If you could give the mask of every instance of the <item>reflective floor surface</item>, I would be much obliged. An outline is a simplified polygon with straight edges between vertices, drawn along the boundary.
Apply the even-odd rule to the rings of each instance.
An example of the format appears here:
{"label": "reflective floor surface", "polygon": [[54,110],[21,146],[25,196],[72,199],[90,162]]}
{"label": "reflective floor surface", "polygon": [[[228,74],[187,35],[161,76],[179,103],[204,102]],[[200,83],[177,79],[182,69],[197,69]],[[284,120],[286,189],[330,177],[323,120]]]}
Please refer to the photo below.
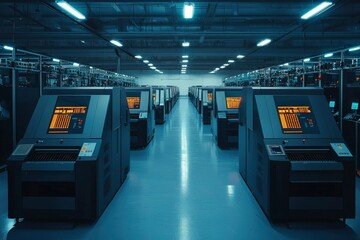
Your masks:
{"label": "reflective floor surface", "polygon": [[[209,125],[202,125],[200,117],[188,99],[184,97],[180,99],[164,125],[156,126],[155,137],[146,149],[131,152],[131,170],[124,184],[100,218],[95,223],[79,223],[72,227],[59,224],[58,226],[14,227],[14,220],[7,219],[7,192],[6,173],[0,173],[0,239],[14,240],[19,239],[55,239],[107,239],[179,239],[183,240],[194,239],[307,239],[348,239],[360,239],[360,215],[357,209],[357,218],[348,220],[346,226],[323,224],[299,224],[295,225],[279,224],[271,224],[265,216],[244,182],[238,172],[238,155],[236,150],[221,150],[217,148],[212,138]],[[359,199],[360,189],[357,183],[357,199]]]}

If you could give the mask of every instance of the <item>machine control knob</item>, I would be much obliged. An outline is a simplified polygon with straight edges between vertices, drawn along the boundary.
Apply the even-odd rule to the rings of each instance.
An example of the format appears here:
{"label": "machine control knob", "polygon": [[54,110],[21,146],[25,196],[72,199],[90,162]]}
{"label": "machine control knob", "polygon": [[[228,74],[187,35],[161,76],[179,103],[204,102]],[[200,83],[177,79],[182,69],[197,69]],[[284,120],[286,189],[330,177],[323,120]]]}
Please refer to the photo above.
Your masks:
{"label": "machine control knob", "polygon": [[64,139],[60,139],[60,143],[63,143],[64,141]]}

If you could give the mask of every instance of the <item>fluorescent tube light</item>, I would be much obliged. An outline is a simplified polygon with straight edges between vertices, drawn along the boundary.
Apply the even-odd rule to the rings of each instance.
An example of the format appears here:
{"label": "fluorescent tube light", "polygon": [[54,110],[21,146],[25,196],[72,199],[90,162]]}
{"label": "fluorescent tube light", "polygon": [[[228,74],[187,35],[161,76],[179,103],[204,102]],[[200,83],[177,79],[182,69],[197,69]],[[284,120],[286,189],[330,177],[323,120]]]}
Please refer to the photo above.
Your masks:
{"label": "fluorescent tube light", "polygon": [[306,62],[309,62],[310,60],[310,58],[307,58],[302,61]]}
{"label": "fluorescent tube light", "polygon": [[147,60],[143,60],[143,64],[144,63],[146,64],[150,62]]}
{"label": "fluorescent tube light", "polygon": [[187,67],[187,65],[182,65],[182,67]]}
{"label": "fluorescent tube light", "polygon": [[265,39],[261,41],[257,44],[258,47],[262,47],[269,44],[271,41],[271,39]]}
{"label": "fluorescent tube light", "polygon": [[78,67],[79,65],[79,63],[73,63],[73,66]]}
{"label": "fluorescent tube light", "polygon": [[55,58],[53,58],[52,61],[55,62],[60,62],[60,60]]}
{"label": "fluorescent tube light", "polygon": [[140,55],[136,55],[135,58],[138,59],[142,59],[142,56]]}
{"label": "fluorescent tube light", "polygon": [[215,68],[216,71],[220,70],[220,68]]}
{"label": "fluorescent tube light", "polygon": [[222,69],[223,69],[226,67],[224,66],[219,67]]}
{"label": "fluorescent tube light", "polygon": [[148,64],[149,68],[150,67],[154,65],[151,63]]}
{"label": "fluorescent tube light", "polygon": [[182,58],[188,58],[188,55],[183,55]]}
{"label": "fluorescent tube light", "polygon": [[194,3],[186,2],[184,3],[183,12],[183,16],[185,19],[189,19],[193,18],[194,12]]}
{"label": "fluorescent tube light", "polygon": [[115,40],[112,40],[109,42],[116,46],[121,47],[123,46],[119,41]]}
{"label": "fluorescent tube light", "polygon": [[65,1],[61,0],[57,0],[56,3],[58,5],[63,9],[75,17],[80,20],[83,20],[87,18],[81,13]]}
{"label": "fluorescent tube light", "polygon": [[350,47],[349,52],[360,50],[360,46],[352,48],[351,49]]}
{"label": "fluorescent tube light", "polygon": [[246,56],[242,55],[238,55],[237,58],[240,59],[244,58]]}
{"label": "fluorescent tube light", "polygon": [[222,66],[226,66],[225,67],[229,66],[229,64],[225,64]]}
{"label": "fluorescent tube light", "polygon": [[326,1],[321,3],[314,8],[309,11],[303,15],[300,18],[305,20],[317,15],[318,15],[327,10],[334,5],[332,2],[328,2]]}
{"label": "fluorescent tube light", "polygon": [[188,63],[188,60],[182,60],[183,63]]}
{"label": "fluorescent tube light", "polygon": [[13,47],[9,46],[4,45],[6,46],[2,47],[6,50],[12,51],[13,49]]}
{"label": "fluorescent tube light", "polygon": [[285,63],[284,66],[289,66],[289,63]]}
{"label": "fluorescent tube light", "polygon": [[184,47],[189,47],[190,45],[190,43],[188,42],[183,42],[182,45]]}
{"label": "fluorescent tube light", "polygon": [[90,65],[90,69],[93,69],[92,65],[91,67]]}
{"label": "fluorescent tube light", "polygon": [[228,60],[228,63],[234,63],[236,61],[232,60]]}
{"label": "fluorescent tube light", "polygon": [[156,67],[152,66],[151,65],[150,69],[156,69]]}
{"label": "fluorescent tube light", "polygon": [[333,53],[329,53],[324,55],[325,58],[332,57],[333,55]]}

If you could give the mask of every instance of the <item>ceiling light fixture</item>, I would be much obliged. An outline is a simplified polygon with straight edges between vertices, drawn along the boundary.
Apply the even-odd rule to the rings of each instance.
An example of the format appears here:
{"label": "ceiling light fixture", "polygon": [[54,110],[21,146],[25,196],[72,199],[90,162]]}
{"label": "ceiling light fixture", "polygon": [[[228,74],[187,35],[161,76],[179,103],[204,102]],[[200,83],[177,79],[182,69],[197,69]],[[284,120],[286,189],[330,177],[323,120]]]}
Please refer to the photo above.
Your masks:
{"label": "ceiling light fixture", "polygon": [[351,49],[350,47],[349,52],[351,52],[355,51],[360,50],[360,46],[352,48]]}
{"label": "ceiling light fixture", "polygon": [[136,55],[135,58],[138,59],[142,59],[142,56],[140,55]]}
{"label": "ceiling light fixture", "polygon": [[325,58],[332,57],[333,55],[333,53],[329,53],[324,55]]}
{"label": "ceiling light fixture", "polygon": [[118,47],[122,47],[123,46],[122,43],[118,42],[120,41],[115,40],[111,40],[110,43],[112,43],[114,45]]}
{"label": "ceiling light fixture", "polygon": [[188,63],[188,60],[182,60],[183,63]]}
{"label": "ceiling light fixture", "polygon": [[60,62],[60,60],[55,58],[53,58],[52,61],[55,62]]}
{"label": "ceiling light fixture", "polygon": [[185,2],[184,4],[183,11],[183,16],[185,19],[189,19],[193,18],[194,12],[194,3],[189,2]]}
{"label": "ceiling light fixture", "polygon": [[12,51],[14,48],[10,46],[6,46],[6,44],[3,48],[6,50]]}
{"label": "ceiling light fixture", "polygon": [[151,63],[148,64],[149,68],[150,67],[154,65]]}
{"label": "ceiling light fixture", "polygon": [[262,47],[269,44],[271,41],[271,39],[265,39],[261,41],[257,44],[258,47]]}
{"label": "ceiling light fixture", "polygon": [[224,66],[219,67],[222,69],[223,69],[226,67]]}
{"label": "ceiling light fixture", "polygon": [[285,66],[289,66],[289,63],[284,63],[286,64],[282,64]]}
{"label": "ceiling light fixture", "polygon": [[182,67],[187,67],[187,65],[182,65]]}
{"label": "ceiling light fixture", "polygon": [[240,59],[244,58],[246,56],[242,55],[238,55],[237,58]]}
{"label": "ceiling light fixture", "polygon": [[322,13],[327,10],[334,5],[332,2],[328,2],[326,1],[324,2],[323,2],[318,5],[303,15],[302,14],[301,19],[307,20],[308,19],[314,16],[316,16]]}
{"label": "ceiling light fixture", "polygon": [[150,62],[148,60],[144,60],[142,61],[146,64]]}
{"label": "ceiling light fixture", "polygon": [[182,47],[189,47],[190,45],[190,43],[188,42],[183,42],[182,45]]}
{"label": "ceiling light fixture", "polygon": [[78,67],[79,65],[79,63],[73,63],[73,66]]}
{"label": "ceiling light fixture", "polygon": [[83,20],[87,18],[81,13],[65,1],[63,0],[57,0],[56,3],[58,5],[63,9],[75,17],[80,20]]}
{"label": "ceiling light fixture", "polygon": [[232,60],[228,60],[228,63],[234,63],[236,61]]}
{"label": "ceiling light fixture", "polygon": [[229,66],[229,64],[225,64],[222,66],[226,66],[225,67]]}
{"label": "ceiling light fixture", "polygon": [[188,58],[188,55],[183,55],[182,58]]}
{"label": "ceiling light fixture", "polygon": [[302,61],[306,62],[309,62],[310,60],[310,58],[307,58]]}
{"label": "ceiling light fixture", "polygon": [[156,69],[156,67],[152,66],[151,65],[150,69]]}
{"label": "ceiling light fixture", "polygon": [[220,68],[215,68],[216,71],[220,70]]}
{"label": "ceiling light fixture", "polygon": [[93,69],[92,65],[91,67],[90,65],[90,69]]}

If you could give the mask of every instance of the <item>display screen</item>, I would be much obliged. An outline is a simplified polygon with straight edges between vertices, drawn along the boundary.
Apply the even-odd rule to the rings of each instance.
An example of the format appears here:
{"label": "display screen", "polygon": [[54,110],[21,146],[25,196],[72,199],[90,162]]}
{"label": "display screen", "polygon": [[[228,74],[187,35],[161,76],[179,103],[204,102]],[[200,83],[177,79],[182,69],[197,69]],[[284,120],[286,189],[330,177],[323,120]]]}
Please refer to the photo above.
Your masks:
{"label": "display screen", "polygon": [[276,96],[274,97],[281,126],[282,130],[284,134],[318,134],[319,131],[315,117],[310,104],[309,98],[306,96]]}
{"label": "display screen", "polygon": [[212,93],[208,93],[208,102],[212,102]]}
{"label": "display screen", "polygon": [[153,101],[154,103],[156,100],[156,93],[152,93]]}
{"label": "display screen", "polygon": [[352,102],[351,109],[352,110],[357,111],[358,109],[359,103],[357,102]]}
{"label": "display screen", "polygon": [[131,109],[139,109],[140,107],[140,97],[127,97],[128,107]]}
{"label": "display screen", "polygon": [[48,130],[48,134],[82,134],[84,127],[89,105],[90,97],[78,97],[70,96],[72,97],[64,96],[59,96],[55,108],[53,112]]}
{"label": "display screen", "polygon": [[330,101],[329,103],[329,107],[332,108],[336,107],[335,106],[335,101]]}
{"label": "display screen", "polygon": [[235,109],[239,108],[241,100],[241,97],[226,97],[226,105],[228,109]]}

